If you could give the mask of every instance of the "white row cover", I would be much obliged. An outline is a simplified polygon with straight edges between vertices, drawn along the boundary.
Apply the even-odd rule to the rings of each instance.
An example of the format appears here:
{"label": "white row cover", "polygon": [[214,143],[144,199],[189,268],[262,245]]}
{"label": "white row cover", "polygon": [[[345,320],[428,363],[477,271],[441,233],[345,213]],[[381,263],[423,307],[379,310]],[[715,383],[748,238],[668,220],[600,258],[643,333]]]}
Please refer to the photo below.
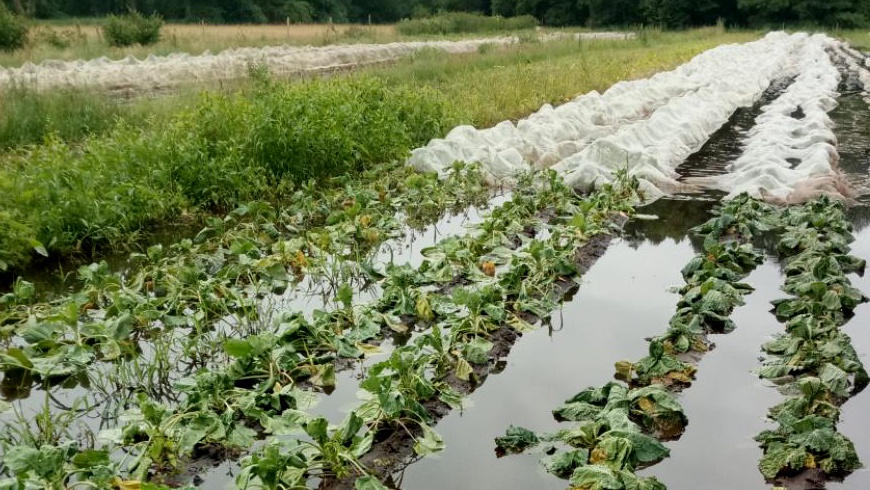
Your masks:
{"label": "white row cover", "polygon": [[713,186],[728,192],[730,198],[742,192],[774,202],[799,202],[824,193],[842,199],[847,192],[841,175],[836,171],[839,158],[836,147],[837,143],[833,130],[834,125],[827,113],[837,106],[837,90],[841,77],[826,49],[835,50],[840,43],[823,35],[816,35],[807,39],[797,63],[797,78],[779,97],[762,109],[762,114],[756,118],[755,125],[748,133],[743,154],[727,167],[729,173],[714,180]]}
{"label": "white row cover", "polygon": [[[840,43],[822,35],[776,33],[754,42],[718,47],[701,54],[677,69],[642,80],[617,83],[603,94],[592,92],[556,108],[548,105],[515,125],[508,121],[482,131],[469,126],[458,126],[445,137],[413,151],[408,163],[418,170],[443,172],[455,161],[480,162],[496,181],[507,179],[531,168],[554,168],[574,187],[584,191],[612,180],[615,171],[625,168],[639,180],[646,198],[651,199],[702,184],[735,193],[745,191],[774,200],[794,199],[810,187],[835,189],[829,194],[839,193],[832,164],[837,164],[836,142],[826,113],[834,107],[839,73],[824,50]],[[758,126],[750,131],[745,155],[730,165],[728,175],[693,180],[692,186],[678,182],[675,169],[710,138],[739,107],[749,106],[758,100],[774,79],[797,76],[796,82],[757,119]],[[800,119],[792,116],[799,105],[805,115]]]}
{"label": "white row cover", "polygon": [[[356,66],[391,61],[424,49],[434,49],[452,53],[465,53],[477,51],[482,45],[507,45],[519,42],[518,37],[494,37],[454,41],[425,41],[376,44],[334,45],[320,47],[304,46],[283,46],[256,48],[232,48],[213,55],[208,51],[200,55],[178,53],[165,56],[149,55],[144,61],[131,56],[121,60],[112,60],[106,57],[90,60],[65,61],[49,60],[36,64],[28,62],[19,68],[0,69],[0,89],[15,84],[39,90],[57,87],[88,87],[112,91],[120,90],[150,92],[159,91],[185,83],[234,79],[244,75],[251,63],[263,64],[269,68],[270,72],[279,76],[300,73],[352,68]],[[600,39],[617,40],[631,38],[631,33],[581,33],[582,39]],[[542,35],[542,41],[559,40],[564,35]]]}

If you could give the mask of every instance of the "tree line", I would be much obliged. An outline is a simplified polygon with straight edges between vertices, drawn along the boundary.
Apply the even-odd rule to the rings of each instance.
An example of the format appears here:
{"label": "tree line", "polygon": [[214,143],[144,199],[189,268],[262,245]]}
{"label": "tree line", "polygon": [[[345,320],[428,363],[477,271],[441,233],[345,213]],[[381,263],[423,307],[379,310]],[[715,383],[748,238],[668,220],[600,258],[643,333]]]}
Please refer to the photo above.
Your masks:
{"label": "tree line", "polygon": [[645,24],[673,28],[709,25],[721,20],[730,25],[750,27],[785,24],[817,24],[847,28],[866,26],[870,17],[870,0],[2,0],[11,11],[37,18],[78,17],[91,17],[136,10],[147,14],[156,13],[170,20],[176,20],[236,23],[241,22],[282,22],[288,19],[292,22],[394,22],[404,18],[421,17],[443,11],[462,11],[504,16],[531,15],[547,26],[584,25],[595,27]]}

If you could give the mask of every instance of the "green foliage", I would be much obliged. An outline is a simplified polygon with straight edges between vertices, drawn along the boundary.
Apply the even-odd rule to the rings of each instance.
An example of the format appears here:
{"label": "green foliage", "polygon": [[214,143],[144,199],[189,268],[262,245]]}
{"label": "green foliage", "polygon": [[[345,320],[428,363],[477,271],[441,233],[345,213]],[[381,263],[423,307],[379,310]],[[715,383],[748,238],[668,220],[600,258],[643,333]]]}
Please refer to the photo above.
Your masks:
{"label": "green foliage", "polygon": [[396,28],[401,33],[407,35],[439,35],[463,33],[488,33],[502,31],[529,29],[536,27],[538,22],[534,17],[528,15],[516,17],[486,16],[479,14],[458,12],[441,13],[431,17],[418,19],[404,20],[398,23]]}
{"label": "green foliage", "polygon": [[103,133],[114,127],[116,120],[124,113],[120,105],[108,96],[81,89],[57,89],[47,92],[38,92],[19,86],[13,86],[0,93],[0,148],[9,149],[23,146],[40,144],[53,135],[66,142],[79,142],[89,135]]}
{"label": "green foliage", "polygon": [[161,29],[164,23],[163,18],[156,14],[145,16],[138,12],[132,11],[123,15],[111,15],[106,19],[102,28],[103,35],[110,46],[122,47],[137,44],[145,46],[157,43],[160,39]]}
{"label": "green foliage", "polygon": [[530,430],[520,427],[510,426],[507,430],[505,436],[496,438],[495,443],[498,450],[506,453],[521,452],[536,445],[540,442],[538,437]]}
{"label": "green foliage", "polygon": [[[406,152],[443,133],[453,120],[440,97],[432,91],[389,86],[372,78],[339,78],[327,81],[286,84],[263,83],[249,95],[205,95],[197,106],[159,127],[133,127],[124,123],[105,135],[91,138],[78,145],[51,137],[42,146],[10,156],[8,164],[0,169],[0,188],[8,198],[0,206],[0,226],[11,232],[0,236],[3,246],[0,258],[7,268],[22,266],[33,253],[82,251],[112,243],[121,246],[146,225],[177,215],[190,206],[221,211],[253,199],[280,199],[282,190],[312,179],[320,181],[369,169],[376,165],[403,158]],[[32,99],[32,107],[42,107],[43,99]],[[96,112],[77,119],[87,122]],[[20,110],[27,108],[26,98]]]}
{"label": "green foliage", "polygon": [[0,1],[0,51],[14,51],[24,47],[27,42],[28,36],[28,28],[23,19],[17,15],[10,12],[4,4]]}
{"label": "green foliage", "polygon": [[843,211],[843,205],[822,197],[804,205],[791,207],[780,212],[781,233],[778,248],[785,261],[786,280],[783,290],[793,296],[774,302],[776,316],[786,324],[786,332],[762,346],[768,356],[759,372],[760,377],[781,380],[786,383],[781,389],[790,398],[770,410],[769,418],[777,424],[777,429],[764,431],[756,437],[764,452],[758,467],[767,480],[809,469],[819,469],[827,475],[841,477],[861,466],[852,442],[836,431],[835,425],[840,415],[839,405],[867,385],[870,379],[848,336],[838,328],[847,321],[856,307],[868,299],[851,285],[846,273],[864,271],[865,261],[849,255],[852,228]]}

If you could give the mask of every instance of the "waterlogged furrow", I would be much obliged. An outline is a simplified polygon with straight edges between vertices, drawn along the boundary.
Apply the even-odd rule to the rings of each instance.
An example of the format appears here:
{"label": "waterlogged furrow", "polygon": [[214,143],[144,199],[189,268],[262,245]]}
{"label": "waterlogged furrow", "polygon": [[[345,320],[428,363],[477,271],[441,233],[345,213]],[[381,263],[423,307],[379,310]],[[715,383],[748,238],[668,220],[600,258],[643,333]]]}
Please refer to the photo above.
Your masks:
{"label": "waterlogged furrow", "polygon": [[[258,432],[281,434],[291,424],[312,401],[311,388],[332,386],[337,359],[355,359],[376,349],[370,342],[392,329],[406,328],[401,318],[407,303],[395,301],[398,293],[409,299],[420,323],[425,323],[436,307],[426,301],[435,286],[467,281],[495,272],[495,264],[463,253],[456,257],[455,240],[446,240],[437,248],[439,257],[420,270],[419,286],[411,289],[401,283],[407,272],[397,268],[387,271],[383,290],[394,292],[373,305],[353,305],[351,291],[340,288],[336,302],[341,306],[332,312],[315,312],[312,321],[300,313],[283,312],[270,324],[262,324],[253,305],[260,291],[274,286],[275,264],[267,263],[266,283],[250,281],[234,285],[202,279],[194,281],[198,289],[183,299],[200,303],[176,304],[178,325],[167,315],[161,317],[154,346],[177,331],[190,331],[191,338],[171,338],[192,350],[179,357],[192,359],[192,369],[204,366],[194,378],[176,380],[172,389],[181,405],[174,410],[148,395],[152,391],[142,386],[134,411],[126,415],[124,427],[104,432],[103,436],[136,455],[135,461],[123,463],[122,468],[138,479],[144,479],[149,471],[166,472],[178,467],[183,459],[197,456],[205,448],[220,448],[226,454],[248,447]],[[525,192],[514,193],[513,200],[497,209],[460,248],[484,255],[500,249],[498,255],[502,256],[529,238],[519,239],[518,234],[534,233],[542,210],[548,208],[559,216],[576,213],[569,191],[554,180],[540,183],[530,182]],[[200,276],[189,272],[190,266],[215,259],[203,249],[193,256],[173,250],[165,260],[155,257],[164,250],[151,250],[153,263],[138,274],[139,282],[152,281],[154,291],[185,284],[182,278]],[[92,277],[85,297],[96,294],[95,305],[111,299],[110,304],[104,304],[103,316],[126,318],[137,315],[121,313],[126,303],[136,304],[119,285],[120,279],[89,267]],[[235,235],[219,229],[217,242],[235,244],[247,251],[256,237],[271,230],[269,219],[255,219]],[[208,303],[225,300],[234,305],[236,322],[228,326],[224,335],[213,336]],[[38,365],[26,366],[22,350],[11,350],[6,354],[7,370],[33,370]],[[196,359],[202,344],[218,349],[231,359],[229,363]],[[180,266],[165,277],[154,274],[157,264]],[[359,213],[342,213],[338,223],[358,223]],[[255,257],[248,257],[232,267],[252,270]],[[219,244],[216,253],[219,261],[228,258]],[[104,353],[106,345],[95,343],[94,354]],[[225,306],[214,317],[226,318]],[[125,339],[107,345],[127,346]],[[216,284],[222,287],[212,291],[201,291]],[[19,439],[14,447],[28,448]],[[451,300],[451,294],[443,294],[445,303]],[[27,296],[23,284],[19,296]],[[71,446],[63,450],[76,455]],[[130,365],[121,358],[120,367]],[[63,360],[63,356],[54,356],[53,361]],[[271,416],[282,413],[287,419]],[[179,247],[193,247],[192,242]],[[67,367],[87,368],[76,364]],[[104,448],[97,453],[108,454]]]}
{"label": "waterlogged furrow", "polygon": [[475,168],[457,167],[450,188],[430,176],[399,174],[382,181],[382,185],[352,185],[323,195],[312,188],[300,190],[292,201],[294,206],[277,209],[259,202],[240,207],[223,219],[213,218],[194,240],[184,240],[169,247],[151,246],[145,254],[132,254],[133,271],[113,272],[104,262],[79,268],[82,290],[49,303],[34,303],[34,290],[22,281],[0,307],[7,336],[13,337],[0,363],[5,370],[23,369],[42,376],[72,376],[97,359],[113,360],[136,353],[135,343],[148,338],[150,330],[190,329],[196,342],[196,333],[209,331],[212,323],[227,318],[256,322],[256,306],[265,298],[281,292],[307,276],[335,276],[327,270],[335,264],[335,257],[366,263],[365,258],[374,255],[385,240],[399,236],[403,228],[395,214],[401,210],[408,219],[433,219],[451,207],[482,203],[487,193]]}
{"label": "waterlogged furrow", "polygon": [[647,119],[637,124],[622,127],[612,135],[597,140],[581,152],[559,163],[553,168],[565,174],[566,181],[574,187],[584,189],[607,182],[613,169],[627,167],[630,173],[640,179],[642,192],[647,199],[654,199],[680,190],[684,187],[676,181],[678,175],[675,169],[690,155],[700,149],[713,134],[724,125],[738,108],[751,106],[777,78],[790,74],[792,61],[803,45],[803,38],[773,32],[760,41],[736,46],[729,46],[711,57],[720,64],[721,71],[705,66],[696,75],[704,81],[695,90],[670,100]]}
{"label": "waterlogged furrow", "polygon": [[817,489],[826,479],[844,477],[861,466],[852,442],[836,430],[841,405],[866,386],[870,379],[848,337],[839,329],[852,315],[853,309],[869,299],[850,284],[847,273],[863,272],[866,262],[849,254],[852,226],[846,219],[841,205],[824,199],[784,210],[781,215],[783,229],[778,249],[785,262],[785,284],[783,288],[791,297],[774,302],[776,317],[785,324],[786,331],[762,347],[767,356],[758,375],[775,383],[788,399],[770,409],[768,417],[777,426],[756,436],[764,452],[758,467],[766,479],[779,487],[801,489],[809,482]]}
{"label": "waterlogged furrow", "polygon": [[496,439],[496,448],[504,453],[516,453],[542,444],[547,455],[543,462],[547,472],[569,480],[572,488],[620,490],[625,489],[661,490],[666,487],[655,478],[637,476],[636,470],[656,463],[669,456],[669,450],[660,442],[677,438],[681,435],[688,421],[674,393],[690,385],[696,370],[695,364],[711,345],[707,335],[730,332],[735,326],[729,317],[735,307],[743,304],[743,296],[753,289],[742,281],[761,260],[761,255],[753,249],[750,240],[766,227],[771,208],[761,202],[742,196],[720,207],[717,216],[694,230],[704,236],[704,253],[697,255],[682,271],[686,284],[680,291],[682,298],[665,334],[650,340],[649,355],[634,363],[623,361],[616,363],[616,378],[622,382],[611,382],[599,388],[589,388],[569,399],[552,413],[557,420],[573,422],[572,426],[552,434],[537,434],[524,428],[510,427],[505,436]]}
{"label": "waterlogged furrow", "polygon": [[[307,440],[275,439],[243,461],[243,470],[236,484],[263,485],[267,488],[303,486],[314,475],[327,476],[320,487],[333,488],[366,485],[381,489],[377,481],[413,455],[423,456],[441,449],[443,444],[431,425],[452,408],[461,406],[462,394],[473,390],[485,378],[494,362],[505,355],[520,332],[532,328],[528,321],[548,315],[556,306],[556,291],[576,274],[575,253],[590,237],[606,230],[606,223],[634,197],[630,189],[607,190],[580,200],[551,173],[548,181],[540,184],[534,195],[548,204],[546,213],[550,218],[540,239],[531,239],[532,229],[521,234],[525,246],[513,252],[504,266],[488,261],[469,261],[465,253],[449,258],[456,250],[449,240],[439,245],[440,251],[416,271],[408,270],[404,273],[405,287],[412,290],[426,284],[439,283],[449,285],[429,293],[416,289],[417,299],[404,302],[413,323],[429,327],[409,344],[396,348],[387,359],[368,368],[368,375],[361,383],[363,403],[339,426],[331,428],[323,418],[292,419],[321,448],[318,453],[311,452]],[[482,226],[465,241],[471,251],[487,243],[496,243],[500,249],[506,246],[501,230]],[[451,273],[442,274],[446,258]],[[335,453],[342,457],[330,460]]]}
{"label": "waterlogged furrow", "polygon": [[[375,255],[381,243],[400,229],[394,214],[417,227],[435,219],[449,209],[481,204],[489,193],[475,168],[456,166],[455,184],[446,188],[436,177],[399,172],[384,174],[376,185],[364,180],[350,182],[342,189],[322,192],[313,187],[298,192],[293,206],[277,210],[257,202],[240,208],[223,220],[213,219],[198,237],[167,247],[153,247],[139,258],[141,267],[130,272],[114,273],[103,263],[80,268],[83,289],[48,303],[39,303],[35,286],[19,280],[11,292],[0,297],[0,323],[8,342],[0,355],[5,387],[15,387],[13,397],[26,397],[32,387],[46,395],[43,411],[50,421],[62,411],[68,415],[49,424],[37,422],[35,427],[25,418],[4,414],[5,436],[0,442],[4,455],[43,445],[57,447],[59,434],[87,441],[87,431],[106,427],[92,426],[77,434],[75,427],[86,418],[103,418],[102,424],[117,425],[117,411],[139,393],[160,401],[176,403],[187,395],[170,386],[180,378],[206,368],[233,348],[232,338],[252,334],[263,328],[262,301],[308,274],[324,274],[315,256],[344,253],[356,260]],[[34,403],[24,399],[13,406],[26,418]],[[52,468],[50,477],[63,479],[63,467]],[[150,460],[156,467],[177,460]],[[65,390],[80,381],[85,389]],[[67,400],[74,410],[67,409],[59,400]],[[317,377],[320,373],[308,370],[307,377]],[[343,346],[328,344],[331,352]],[[311,343],[324,340],[312,335]],[[14,407],[0,403],[4,411]]]}

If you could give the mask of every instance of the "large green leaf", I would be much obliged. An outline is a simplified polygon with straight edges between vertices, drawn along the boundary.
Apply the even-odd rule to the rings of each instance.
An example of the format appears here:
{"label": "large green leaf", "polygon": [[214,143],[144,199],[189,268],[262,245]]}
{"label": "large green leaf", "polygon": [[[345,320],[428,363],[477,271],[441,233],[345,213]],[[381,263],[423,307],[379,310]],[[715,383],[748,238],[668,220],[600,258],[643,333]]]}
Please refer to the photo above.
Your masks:
{"label": "large green leaf", "polygon": [[538,444],[540,440],[534,432],[524,428],[511,425],[507,430],[505,436],[499,437],[494,440],[497,448],[507,453],[514,453],[521,452],[528,448],[532,447]]}
{"label": "large green leaf", "polygon": [[589,451],[584,448],[580,448],[567,451],[559,452],[542,460],[544,468],[549,472],[561,478],[569,478],[576,468],[580,467],[587,464],[589,456]]}

